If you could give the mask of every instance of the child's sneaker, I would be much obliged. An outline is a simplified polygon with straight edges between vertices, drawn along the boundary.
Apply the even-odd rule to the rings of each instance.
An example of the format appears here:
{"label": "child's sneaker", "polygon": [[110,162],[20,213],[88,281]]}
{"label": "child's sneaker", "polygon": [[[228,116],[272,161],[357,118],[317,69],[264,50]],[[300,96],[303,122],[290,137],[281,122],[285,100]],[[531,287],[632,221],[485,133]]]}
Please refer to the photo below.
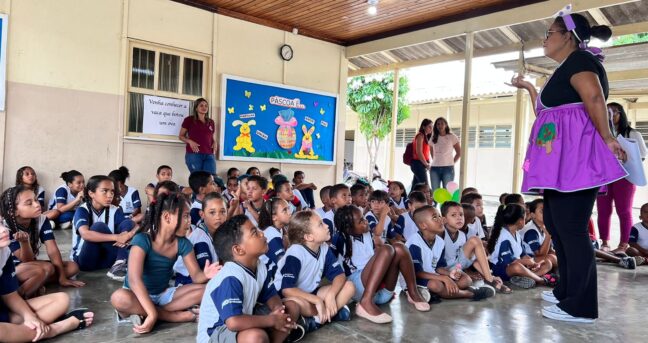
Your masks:
{"label": "child's sneaker", "polygon": [[491,287],[487,287],[481,286],[483,287],[469,287],[471,288],[467,289],[473,293],[472,301],[479,301],[484,299],[489,298],[495,295],[495,290]]}
{"label": "child's sneaker", "polygon": [[71,222],[67,222],[60,224],[60,228],[65,230],[66,229],[70,229],[71,227]]}
{"label": "child's sneaker", "polygon": [[536,286],[536,282],[532,279],[528,277],[514,276],[510,278],[510,283],[515,286],[521,288],[525,289],[529,289],[534,287]]}
{"label": "child's sneaker", "polygon": [[349,308],[345,305],[344,307],[340,309],[337,313],[332,319],[334,321],[350,321],[351,317],[351,312]]}
{"label": "child's sneaker", "polygon": [[430,303],[432,297],[430,292],[428,288],[424,286],[417,286],[417,289],[422,298],[428,303]]}
{"label": "child's sneaker", "polygon": [[632,257],[626,256],[628,257],[622,257],[618,264],[623,268],[632,270],[636,268],[636,260]]}
{"label": "child's sneaker", "polygon": [[116,281],[123,282],[127,274],[127,264],[125,260],[117,260],[113,265],[106,275],[110,278]]}
{"label": "child's sneaker", "polygon": [[634,257],[636,266],[640,266],[644,264],[646,264],[646,259],[644,257],[640,256],[636,256]]}
{"label": "child's sneaker", "polygon": [[286,339],[286,342],[298,342],[302,340],[306,333],[305,327],[303,325],[303,320],[302,322],[303,317],[301,317],[297,322],[296,328],[292,330],[291,331],[289,335]]}
{"label": "child's sneaker", "polygon": [[322,325],[316,321],[314,317],[306,317],[300,316],[299,321],[298,319],[297,324],[303,327],[305,331],[305,333],[309,333],[318,330]]}

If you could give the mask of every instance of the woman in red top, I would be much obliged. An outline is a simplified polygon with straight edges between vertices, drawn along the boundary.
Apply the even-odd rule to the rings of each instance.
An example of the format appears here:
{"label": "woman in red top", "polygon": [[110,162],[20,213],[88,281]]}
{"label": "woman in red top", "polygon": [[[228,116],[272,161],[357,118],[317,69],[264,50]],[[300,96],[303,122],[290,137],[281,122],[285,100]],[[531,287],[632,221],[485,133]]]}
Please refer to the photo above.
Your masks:
{"label": "woman in red top", "polygon": [[430,149],[428,142],[430,136],[433,130],[432,121],[429,119],[424,119],[421,123],[419,130],[413,142],[413,156],[410,167],[414,175],[412,183],[412,187],[417,184],[422,183],[429,184],[427,174],[430,167],[430,159],[431,161]]}
{"label": "woman in red top", "polygon": [[217,148],[217,144],[214,138],[215,126],[214,121],[209,118],[209,106],[207,101],[203,98],[199,98],[194,103],[193,115],[184,119],[179,135],[179,139],[186,143],[186,147],[185,162],[190,172],[199,171],[206,171],[216,176],[216,169],[215,152]]}

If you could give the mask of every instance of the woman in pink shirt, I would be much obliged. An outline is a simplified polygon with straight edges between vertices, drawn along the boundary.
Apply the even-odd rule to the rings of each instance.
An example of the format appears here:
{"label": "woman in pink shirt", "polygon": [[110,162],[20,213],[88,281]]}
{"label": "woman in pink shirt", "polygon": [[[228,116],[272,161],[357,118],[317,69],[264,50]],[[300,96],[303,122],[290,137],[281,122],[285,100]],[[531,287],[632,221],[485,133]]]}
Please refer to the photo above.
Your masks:
{"label": "woman in pink shirt", "polygon": [[461,156],[461,149],[458,137],[450,131],[449,125],[445,118],[439,117],[434,121],[433,134],[430,143],[432,154],[432,161],[430,171],[430,177],[432,192],[440,187],[441,183],[445,189],[448,183],[454,180],[454,164],[458,161]]}
{"label": "woman in pink shirt", "polygon": [[215,152],[217,148],[217,144],[214,138],[215,126],[214,121],[209,118],[209,106],[207,100],[203,98],[199,98],[194,103],[193,115],[184,119],[179,135],[179,139],[186,143],[186,148],[185,161],[190,173],[196,171],[206,171],[216,176],[216,171]]}

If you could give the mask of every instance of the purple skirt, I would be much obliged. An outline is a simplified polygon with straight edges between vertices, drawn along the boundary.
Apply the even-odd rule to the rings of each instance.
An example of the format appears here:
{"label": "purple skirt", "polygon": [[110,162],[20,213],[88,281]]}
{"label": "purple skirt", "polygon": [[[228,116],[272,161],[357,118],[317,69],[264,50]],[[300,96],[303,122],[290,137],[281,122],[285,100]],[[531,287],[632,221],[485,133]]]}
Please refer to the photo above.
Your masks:
{"label": "purple skirt", "polygon": [[533,125],[523,166],[524,173],[522,187],[522,193],[537,194],[546,189],[557,190],[563,192],[573,192],[603,186],[626,177],[627,173],[603,140],[590,119],[582,104],[568,104],[553,108],[545,109],[540,112]]}

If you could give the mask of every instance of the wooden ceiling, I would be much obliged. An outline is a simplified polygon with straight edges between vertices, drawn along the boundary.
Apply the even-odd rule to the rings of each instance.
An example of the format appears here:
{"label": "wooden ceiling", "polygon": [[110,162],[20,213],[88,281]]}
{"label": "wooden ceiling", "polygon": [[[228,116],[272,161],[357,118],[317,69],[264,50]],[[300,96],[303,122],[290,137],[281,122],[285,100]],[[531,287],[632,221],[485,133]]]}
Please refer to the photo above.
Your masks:
{"label": "wooden ceiling", "polygon": [[288,31],[298,27],[299,34],[347,46],[460,20],[539,2],[546,0],[380,0],[377,6],[378,14],[373,16],[368,14],[367,10],[369,6],[366,0],[173,0],[179,2],[198,7],[228,16]]}

